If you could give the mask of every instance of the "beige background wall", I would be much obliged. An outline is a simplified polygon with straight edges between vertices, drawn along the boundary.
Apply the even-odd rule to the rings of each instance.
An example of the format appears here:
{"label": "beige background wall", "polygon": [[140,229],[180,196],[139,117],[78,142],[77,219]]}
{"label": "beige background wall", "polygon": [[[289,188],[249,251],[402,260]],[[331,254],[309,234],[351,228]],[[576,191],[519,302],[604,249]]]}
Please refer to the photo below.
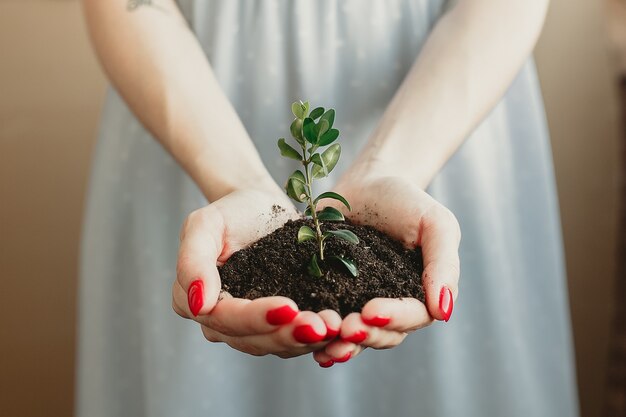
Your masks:
{"label": "beige background wall", "polygon": [[104,82],[87,42],[77,1],[1,0],[0,5],[0,417],[42,416],[59,417],[72,415],[73,403],[75,295],[77,250],[84,192]]}
{"label": "beige background wall", "polygon": [[[78,5],[75,0],[2,0],[0,4],[0,416],[70,416],[73,403],[74,341],[76,266],[81,216],[91,151],[104,87],[104,81],[87,43]],[[551,12],[536,54],[553,141],[568,261],[570,291],[575,328],[582,407],[584,417],[596,417],[599,413],[602,390],[610,304],[610,284],[613,274],[617,163],[617,132],[615,95],[611,88],[610,71],[604,48],[603,24],[599,2],[576,0],[552,0]]]}
{"label": "beige background wall", "polygon": [[552,139],[560,202],[569,282],[572,317],[574,324],[582,415],[586,417],[599,416],[605,384],[606,357],[613,297],[611,289],[615,273],[617,214],[619,147],[619,133],[617,93],[612,82],[612,69],[609,64],[602,2],[582,0],[552,0],[546,26],[535,52]]}

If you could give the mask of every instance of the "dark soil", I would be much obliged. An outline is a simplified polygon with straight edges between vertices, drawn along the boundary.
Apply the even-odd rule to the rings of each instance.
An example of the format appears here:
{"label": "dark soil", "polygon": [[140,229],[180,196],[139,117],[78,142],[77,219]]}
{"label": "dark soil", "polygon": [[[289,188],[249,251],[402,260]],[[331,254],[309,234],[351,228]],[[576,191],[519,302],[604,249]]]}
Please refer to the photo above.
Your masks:
{"label": "dark soil", "polygon": [[297,243],[297,234],[300,227],[305,224],[313,227],[312,221],[303,219],[288,222],[282,227],[247,248],[234,253],[220,270],[223,288],[235,297],[251,299],[267,296],[281,295],[293,299],[301,310],[321,311],[328,308],[337,311],[344,317],[352,312],[360,312],[363,306],[372,298],[381,297],[394,298],[413,297],[425,302],[421,276],[423,269],[421,249],[408,250],[399,242],[372,227],[353,224],[349,222],[324,222],[322,230],[349,229],[359,237],[360,242],[354,245],[332,237],[326,241],[325,255],[340,255],[355,262],[359,271],[357,277],[352,276],[339,261],[318,262],[325,275],[318,279],[308,274],[307,266],[313,253],[318,249],[315,240]]}

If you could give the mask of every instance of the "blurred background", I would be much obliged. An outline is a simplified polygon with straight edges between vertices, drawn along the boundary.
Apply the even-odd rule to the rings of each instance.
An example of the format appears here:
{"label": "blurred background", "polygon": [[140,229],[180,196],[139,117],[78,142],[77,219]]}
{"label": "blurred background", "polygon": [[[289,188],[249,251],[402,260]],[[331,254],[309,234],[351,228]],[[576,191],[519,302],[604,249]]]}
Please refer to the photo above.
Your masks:
{"label": "blurred background", "polygon": [[[73,402],[77,265],[82,212],[99,113],[106,85],[87,38],[78,0],[1,0],[0,5],[0,416],[72,416]],[[626,0],[552,0],[544,32],[535,52],[552,139],[567,260],[569,292],[574,332],[582,417],[626,416],[626,324],[624,317],[626,266],[623,214],[626,195],[624,184],[626,129]]]}

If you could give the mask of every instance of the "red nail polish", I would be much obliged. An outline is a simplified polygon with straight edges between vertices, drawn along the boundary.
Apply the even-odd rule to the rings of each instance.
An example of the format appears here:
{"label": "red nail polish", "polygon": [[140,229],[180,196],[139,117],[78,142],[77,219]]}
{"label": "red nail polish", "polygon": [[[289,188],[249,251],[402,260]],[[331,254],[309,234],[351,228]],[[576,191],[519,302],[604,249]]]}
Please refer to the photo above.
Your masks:
{"label": "red nail polish", "polygon": [[332,329],[328,327],[327,328],[327,332],[325,337],[324,340],[331,340],[335,338],[339,333],[339,330],[337,329]]}
{"label": "red nail polish", "polygon": [[203,287],[203,281],[199,279],[192,282],[188,290],[188,304],[191,311],[194,316],[198,315],[203,305],[204,300]]}
{"label": "red nail polish", "polygon": [[445,322],[448,322],[452,313],[453,307],[453,298],[451,290],[447,286],[443,286],[440,291],[439,304],[439,309],[442,315]]}
{"label": "red nail polish", "polygon": [[302,325],[295,327],[293,335],[296,340],[301,343],[316,343],[322,341],[326,335],[321,335],[316,333],[312,326],[308,325]]}
{"label": "red nail polish", "polygon": [[338,358],[333,359],[334,362],[338,363],[342,363],[346,362],[351,358],[352,352],[348,352],[348,353],[343,356],[344,357]]}
{"label": "red nail polish", "polygon": [[321,363],[319,363],[319,366],[323,368],[328,368],[334,365],[335,362],[333,360],[329,360],[329,361]]}
{"label": "red nail polish", "polygon": [[379,327],[383,327],[390,323],[391,318],[387,317],[380,316],[376,316],[372,318],[368,318],[362,317],[363,324],[364,323],[371,326]]}
{"label": "red nail polish", "polygon": [[274,325],[283,325],[289,323],[297,316],[298,312],[290,307],[288,304],[279,308],[273,309],[268,311],[266,315],[266,319],[269,324]]}
{"label": "red nail polish", "polygon": [[366,331],[361,330],[352,335],[348,337],[342,337],[342,340],[356,344],[358,344],[362,342],[366,339],[368,335]]}

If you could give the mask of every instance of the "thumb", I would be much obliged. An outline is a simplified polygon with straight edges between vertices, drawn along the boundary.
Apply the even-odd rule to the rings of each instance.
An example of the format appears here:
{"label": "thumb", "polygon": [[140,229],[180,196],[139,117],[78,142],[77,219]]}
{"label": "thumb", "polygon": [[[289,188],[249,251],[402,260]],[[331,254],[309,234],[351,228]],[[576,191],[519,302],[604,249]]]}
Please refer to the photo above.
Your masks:
{"label": "thumb", "polygon": [[224,232],[224,222],[220,212],[210,205],[193,212],[188,216],[181,230],[177,266],[177,276],[173,293],[173,303],[175,311],[190,318],[194,316],[209,314],[217,302],[221,288],[221,282],[217,268],[217,260],[223,248]]}
{"label": "thumb", "polygon": [[458,285],[460,270],[458,251],[461,236],[460,227],[454,215],[442,205],[437,204],[432,206],[422,217],[420,221],[418,244],[421,248],[424,262],[423,283],[426,295],[426,302],[428,311],[433,318],[440,320],[448,321],[452,313],[454,302],[458,295]]}

